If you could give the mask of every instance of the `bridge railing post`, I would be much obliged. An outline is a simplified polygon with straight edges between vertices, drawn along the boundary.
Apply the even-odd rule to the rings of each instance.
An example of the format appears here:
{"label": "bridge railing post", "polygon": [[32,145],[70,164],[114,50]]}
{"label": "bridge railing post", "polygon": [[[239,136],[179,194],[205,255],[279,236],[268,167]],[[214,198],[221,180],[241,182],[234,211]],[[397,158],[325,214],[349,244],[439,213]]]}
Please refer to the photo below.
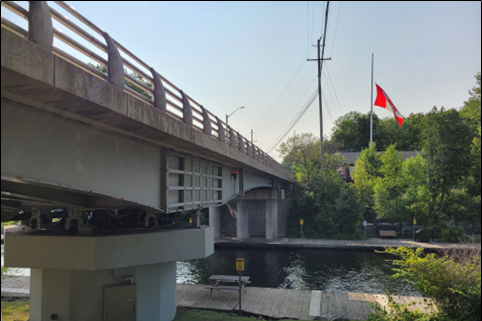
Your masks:
{"label": "bridge railing post", "polygon": [[52,53],[53,43],[53,31],[52,20],[50,10],[48,5],[46,1],[29,1],[28,22],[28,32],[27,39],[32,42],[35,43],[46,50]]}

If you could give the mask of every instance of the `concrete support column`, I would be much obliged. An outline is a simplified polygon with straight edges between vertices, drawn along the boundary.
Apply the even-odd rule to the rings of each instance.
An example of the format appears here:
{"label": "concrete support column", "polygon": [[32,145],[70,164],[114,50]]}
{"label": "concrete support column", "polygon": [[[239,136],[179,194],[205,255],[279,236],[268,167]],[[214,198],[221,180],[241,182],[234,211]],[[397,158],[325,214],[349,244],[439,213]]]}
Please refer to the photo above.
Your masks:
{"label": "concrete support column", "polygon": [[274,239],[278,238],[278,201],[276,200],[266,200],[266,239]]}
{"label": "concrete support column", "polygon": [[209,207],[209,226],[212,226],[214,230],[214,238],[219,238],[220,236],[220,228],[221,224],[220,219],[220,206],[215,206],[217,207]]}
{"label": "concrete support column", "polygon": [[140,266],[136,267],[137,301],[137,320],[151,320],[170,321],[175,318],[176,310],[176,262],[169,262],[167,263],[155,264]]}
{"label": "concrete support column", "polygon": [[[55,269],[31,269],[30,284],[30,321],[57,320],[104,320],[104,296],[105,286],[112,286],[131,285],[127,282],[115,279],[112,270],[113,269],[94,271]],[[134,284],[131,291],[131,297],[120,298],[118,301],[111,301],[115,306],[114,314],[120,312],[125,316],[135,318],[135,290],[136,286]],[[119,269],[119,274],[124,275],[132,275],[134,268],[128,268],[124,269]],[[109,319],[115,319],[116,315],[111,314]]]}
{"label": "concrete support column", "polygon": [[237,220],[237,238],[242,238],[240,239],[249,238],[249,230],[247,205],[247,201],[243,200],[237,200],[237,208],[236,212]]}

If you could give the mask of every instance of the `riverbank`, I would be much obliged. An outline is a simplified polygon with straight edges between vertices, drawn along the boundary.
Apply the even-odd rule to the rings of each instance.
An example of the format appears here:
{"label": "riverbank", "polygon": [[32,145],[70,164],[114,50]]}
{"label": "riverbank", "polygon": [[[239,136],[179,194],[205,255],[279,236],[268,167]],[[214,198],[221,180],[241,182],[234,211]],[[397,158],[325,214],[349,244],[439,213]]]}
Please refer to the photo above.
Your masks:
{"label": "riverbank", "polygon": [[367,251],[382,250],[387,247],[394,248],[402,247],[415,248],[423,248],[430,251],[457,249],[467,249],[480,248],[482,244],[469,244],[453,243],[433,242],[429,243],[415,242],[405,239],[394,239],[370,238],[366,240],[332,240],[293,238],[281,238],[270,240],[260,237],[251,237],[247,239],[240,239],[232,237],[221,237],[215,239],[215,247],[222,247],[258,248],[268,248],[272,249],[279,248],[309,248],[333,250],[354,250]]}

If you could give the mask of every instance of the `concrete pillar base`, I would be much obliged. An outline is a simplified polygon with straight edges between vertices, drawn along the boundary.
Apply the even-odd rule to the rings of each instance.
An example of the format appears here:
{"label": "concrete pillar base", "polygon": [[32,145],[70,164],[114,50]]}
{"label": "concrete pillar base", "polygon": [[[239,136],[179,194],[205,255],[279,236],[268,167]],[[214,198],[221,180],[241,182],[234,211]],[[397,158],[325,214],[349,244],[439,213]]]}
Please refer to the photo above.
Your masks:
{"label": "concrete pillar base", "polygon": [[113,269],[96,271],[61,270],[55,269],[32,269],[30,285],[30,321],[53,320],[78,320],[107,321],[150,320],[170,321],[175,317],[176,309],[176,262],[169,262],[115,270],[118,276],[123,277],[127,275],[134,277],[134,283],[116,279]]}
{"label": "concrete pillar base", "polygon": [[217,206],[218,207],[209,207],[209,226],[213,226],[213,234],[214,238],[219,238],[220,236],[220,229],[221,225],[220,210],[221,207]]}
{"label": "concrete pillar base", "polygon": [[278,238],[278,201],[276,200],[266,200],[266,239],[274,239]]}
{"label": "concrete pillar base", "polygon": [[247,201],[243,200],[237,200],[237,208],[236,212],[237,218],[237,238],[243,239],[245,238],[249,238],[249,227],[248,220]]}

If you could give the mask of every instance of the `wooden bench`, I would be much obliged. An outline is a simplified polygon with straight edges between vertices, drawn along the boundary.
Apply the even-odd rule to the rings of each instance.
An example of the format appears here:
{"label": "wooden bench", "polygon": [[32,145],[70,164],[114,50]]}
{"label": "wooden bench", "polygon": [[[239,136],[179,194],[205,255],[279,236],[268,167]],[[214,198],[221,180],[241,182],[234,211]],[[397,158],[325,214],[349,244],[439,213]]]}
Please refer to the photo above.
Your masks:
{"label": "wooden bench", "polygon": [[382,237],[396,237],[396,231],[392,230],[379,230],[379,236]]}
{"label": "wooden bench", "polygon": [[[210,297],[212,297],[212,293],[214,289],[217,290],[226,290],[235,291],[239,291],[239,287],[235,287],[221,286],[206,286],[205,289],[210,289],[211,293],[210,292]],[[246,292],[247,291],[245,287],[244,289],[242,286],[241,290],[244,292]]]}

